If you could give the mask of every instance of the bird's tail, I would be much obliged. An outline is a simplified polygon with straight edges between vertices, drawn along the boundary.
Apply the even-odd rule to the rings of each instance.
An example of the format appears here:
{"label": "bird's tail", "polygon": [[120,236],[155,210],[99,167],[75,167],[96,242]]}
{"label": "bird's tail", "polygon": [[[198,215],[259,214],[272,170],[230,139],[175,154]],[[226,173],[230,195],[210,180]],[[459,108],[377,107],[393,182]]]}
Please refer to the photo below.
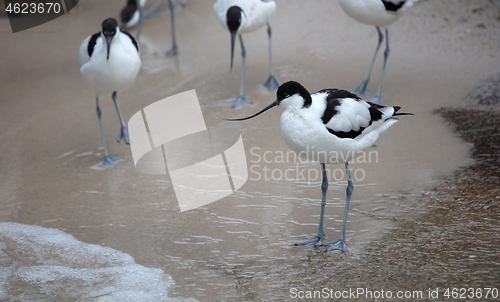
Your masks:
{"label": "bird's tail", "polygon": [[[420,0],[386,0],[382,2],[388,2],[393,4],[397,6],[398,8],[398,12],[402,12],[402,13],[406,12],[407,9],[412,7],[414,4],[415,3],[419,1]],[[400,8],[402,9],[399,9]]]}
{"label": "bird's tail", "polygon": [[403,7],[404,11],[408,10],[407,9],[412,7],[415,3],[419,1],[420,0],[406,0]]}

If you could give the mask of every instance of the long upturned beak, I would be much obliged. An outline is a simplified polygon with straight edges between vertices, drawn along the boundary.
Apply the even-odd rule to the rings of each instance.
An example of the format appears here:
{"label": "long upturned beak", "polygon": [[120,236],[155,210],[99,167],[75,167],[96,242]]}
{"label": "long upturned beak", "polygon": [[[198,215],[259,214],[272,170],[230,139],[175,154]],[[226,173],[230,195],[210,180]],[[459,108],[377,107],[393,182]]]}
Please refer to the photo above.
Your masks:
{"label": "long upturned beak", "polygon": [[107,47],[107,62],[109,59],[110,54],[111,42],[113,38],[113,36],[106,36],[105,39],[106,39]]}
{"label": "long upturned beak", "polygon": [[251,116],[243,118],[237,119],[227,119],[227,121],[241,121],[253,118],[253,117],[257,116],[266,111],[274,107],[279,105],[279,103],[277,100],[275,101],[259,112]]}
{"label": "long upturned beak", "polygon": [[231,60],[230,71],[232,71],[233,64],[234,50],[235,43],[237,31],[230,31],[231,39]]}

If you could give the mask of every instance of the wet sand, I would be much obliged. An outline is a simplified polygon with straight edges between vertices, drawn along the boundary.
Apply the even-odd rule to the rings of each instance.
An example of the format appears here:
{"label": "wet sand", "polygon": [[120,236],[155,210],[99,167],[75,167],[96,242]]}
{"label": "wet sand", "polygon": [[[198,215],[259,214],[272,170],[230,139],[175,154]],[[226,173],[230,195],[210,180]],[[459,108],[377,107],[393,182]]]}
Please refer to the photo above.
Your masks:
{"label": "wet sand", "polygon": [[[207,301],[262,300],[282,300],[288,298],[290,288],[316,289],[322,286],[382,288],[390,282],[393,287],[412,290],[462,285],[457,278],[474,270],[477,277],[470,286],[498,278],[498,259],[492,256],[480,263],[491,270],[471,266],[459,271],[461,261],[443,274],[444,260],[451,259],[439,246],[427,249],[428,243],[412,239],[442,238],[452,246],[456,237],[442,234],[442,224],[463,227],[441,217],[444,209],[429,201],[436,196],[453,195],[445,190],[456,177],[455,170],[474,164],[468,153],[473,144],[463,142],[434,111],[442,107],[462,107],[469,104],[467,98],[481,81],[499,72],[500,29],[497,3],[488,1],[421,1],[390,29],[391,50],[383,92],[384,104],[397,105],[416,116],[404,118],[380,137],[372,151],[378,152],[378,162],[352,164],[352,169],[362,169],[367,177],[356,182],[347,230],[348,252],[325,254],[314,248],[292,248],[291,244],[316,233],[319,214],[320,180],[250,180],[235,194],[199,209],[180,213],[169,177],[142,175],[134,169],[129,146],[113,142],[120,126],[110,96],[102,96],[103,121],[110,154],[128,158],[113,168],[98,170],[92,168],[103,155],[92,90],[83,80],[79,72],[77,53],[81,40],[98,30],[102,19],[111,16],[117,17],[122,4],[110,1],[89,0],[79,4],[72,13],[44,25],[13,35],[6,19],[0,19],[2,63],[0,113],[0,201],[0,220],[58,229],[73,235],[80,241],[112,248],[132,256],[137,264],[151,268],[160,268],[176,282],[170,294]],[[126,120],[142,108],[160,99],[195,88],[208,127],[220,125],[223,118],[246,116],[273,102],[275,96],[261,85],[268,76],[267,36],[264,28],[244,37],[247,50],[246,93],[255,104],[231,109],[226,100],[237,95],[239,84],[239,47],[235,53],[235,69],[229,74],[229,36],[216,20],[211,1],[193,1],[177,16],[179,55],[168,60],[163,53],[170,48],[170,19],[163,13],[145,21],[140,41],[142,68],[133,87],[117,96]],[[365,74],[376,43],[376,29],[355,23],[342,12],[337,2],[326,1],[277,1],[278,8],[272,19],[275,72],[279,81],[297,80],[312,92],[328,87],[354,89]],[[264,117],[233,125],[242,133],[249,161],[256,159],[249,150],[259,146],[257,154],[288,150],[280,135],[279,120],[281,109],[274,109]],[[325,219],[328,240],[336,240],[341,229],[346,181],[340,178],[330,182]],[[263,173],[263,168],[282,171],[296,167],[294,163],[261,163],[253,170]],[[374,69],[367,99],[375,94],[382,61],[379,57]],[[421,257],[431,257],[443,265],[428,264],[423,273],[415,273],[424,262]],[[499,247],[498,241],[478,246],[486,253],[493,253]],[[311,173],[318,172],[319,165],[311,163],[299,166]],[[471,232],[478,233],[490,224],[476,223]],[[407,259],[397,262],[395,253]],[[473,254],[455,253],[466,258]],[[415,237],[423,232],[431,235]]]}

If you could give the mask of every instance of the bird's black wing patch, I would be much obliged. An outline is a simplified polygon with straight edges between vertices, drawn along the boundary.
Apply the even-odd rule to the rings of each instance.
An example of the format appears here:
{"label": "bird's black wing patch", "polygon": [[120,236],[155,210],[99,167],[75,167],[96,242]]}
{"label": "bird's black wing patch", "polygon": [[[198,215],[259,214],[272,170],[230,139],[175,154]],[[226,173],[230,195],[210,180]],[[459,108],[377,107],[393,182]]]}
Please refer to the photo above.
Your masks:
{"label": "bird's black wing patch", "polygon": [[122,23],[128,23],[132,18],[134,14],[137,9],[137,6],[135,0],[129,0],[126,7],[125,6],[121,12],[121,19]]}
{"label": "bird's black wing patch", "polygon": [[330,121],[332,117],[338,113],[338,112],[335,108],[341,104],[341,99],[347,98],[351,98],[357,100],[362,100],[357,95],[345,90],[331,89],[325,89],[317,92],[318,93],[327,93],[326,102],[326,107],[322,119],[323,123],[326,124]]}
{"label": "bird's black wing patch", "polygon": [[340,105],[340,100],[338,99],[329,99],[327,98],[326,102],[327,102],[325,110],[323,115],[322,118],[323,123],[326,124],[330,121],[332,117],[338,113],[338,112],[336,109],[336,107]]}
{"label": "bird's black wing patch", "polygon": [[129,32],[125,31],[120,31],[123,33],[127,35],[131,40],[138,52],[139,52],[139,50],[137,42],[135,39]]}
{"label": "bird's black wing patch", "polygon": [[[357,137],[362,134],[362,132],[374,122],[379,120],[382,119],[383,114],[380,110],[381,108],[385,108],[385,106],[384,106],[369,102],[367,102],[370,106],[368,109],[370,113],[370,120],[368,126],[364,127],[360,127],[360,129],[356,131],[357,130],[352,130],[348,132],[340,131],[335,131],[331,129],[326,126],[329,120],[326,123],[324,119],[323,120],[325,126],[330,133],[340,138],[349,138],[353,139]],[[359,100],[361,100],[360,98],[355,95],[351,93],[353,95]]]}
{"label": "bird's black wing patch", "polygon": [[351,130],[350,132],[336,131],[333,130],[327,127],[326,127],[329,132],[334,135],[340,138],[349,138],[353,139],[360,135],[363,131],[366,128],[361,127],[358,131]]}
{"label": "bird's black wing patch", "polygon": [[91,57],[95,46],[98,38],[101,36],[101,33],[99,32],[93,35],[92,35],[89,41],[87,48],[87,50],[89,57]]}
{"label": "bird's black wing patch", "polygon": [[335,99],[350,98],[358,100],[361,100],[361,98],[355,94],[350,92],[346,90],[332,89],[325,89],[317,92],[318,93],[324,93],[324,92],[328,93],[328,99]]}
{"label": "bird's black wing patch", "polygon": [[382,119],[382,116],[383,114],[379,109],[385,108],[386,107],[375,103],[370,102],[366,102],[370,105],[369,109],[370,115],[370,125],[375,121]]}
{"label": "bird's black wing patch", "polygon": [[401,1],[400,3],[396,4],[390,1],[387,1],[381,0],[385,7],[387,11],[393,11],[395,12],[402,8],[406,1]]}

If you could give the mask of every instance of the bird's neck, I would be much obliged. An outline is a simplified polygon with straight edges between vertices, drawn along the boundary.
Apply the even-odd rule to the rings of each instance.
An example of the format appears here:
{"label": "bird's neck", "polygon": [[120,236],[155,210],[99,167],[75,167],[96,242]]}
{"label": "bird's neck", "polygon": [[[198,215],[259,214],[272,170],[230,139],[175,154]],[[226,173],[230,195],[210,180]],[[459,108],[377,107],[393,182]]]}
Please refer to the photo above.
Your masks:
{"label": "bird's neck", "polygon": [[117,30],[117,31],[112,40],[111,39],[111,44],[112,46],[120,43],[121,38],[120,31]]}
{"label": "bird's neck", "polygon": [[285,110],[297,110],[305,107],[309,107],[308,103],[309,104],[310,104],[309,100],[305,99],[299,94],[297,93],[283,100],[280,104],[280,106],[285,108]]}

